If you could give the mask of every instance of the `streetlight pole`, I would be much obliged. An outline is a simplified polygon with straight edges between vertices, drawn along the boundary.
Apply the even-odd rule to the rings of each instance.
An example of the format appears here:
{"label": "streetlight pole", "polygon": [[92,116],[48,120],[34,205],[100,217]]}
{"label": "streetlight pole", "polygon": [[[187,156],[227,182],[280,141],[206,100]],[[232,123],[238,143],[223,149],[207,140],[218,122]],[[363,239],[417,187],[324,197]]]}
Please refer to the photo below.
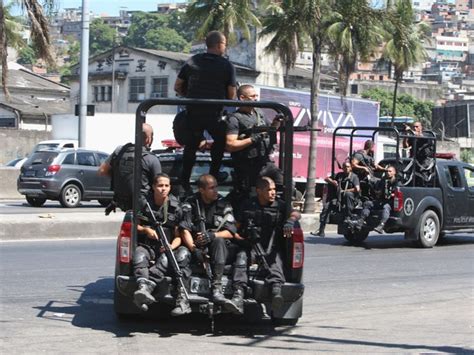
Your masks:
{"label": "streetlight pole", "polygon": [[81,43],[80,75],[80,95],[79,118],[79,124],[78,128],[79,138],[79,147],[84,147],[85,145],[87,107],[88,87],[88,68],[89,46],[89,21],[88,0],[82,0],[82,20]]}

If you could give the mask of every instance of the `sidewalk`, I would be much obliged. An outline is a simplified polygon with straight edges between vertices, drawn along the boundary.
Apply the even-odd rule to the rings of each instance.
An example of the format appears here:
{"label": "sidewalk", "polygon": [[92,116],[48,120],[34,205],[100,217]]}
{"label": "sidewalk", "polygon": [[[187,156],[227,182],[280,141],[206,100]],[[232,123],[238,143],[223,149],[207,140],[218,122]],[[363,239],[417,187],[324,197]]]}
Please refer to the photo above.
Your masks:
{"label": "sidewalk", "polygon": [[106,217],[103,212],[91,213],[60,213],[56,214],[52,213],[36,214],[15,214],[17,215],[4,214],[0,215],[0,223],[2,227],[0,230],[0,240],[42,239],[67,238],[73,239],[82,238],[113,237],[117,237],[124,212],[113,213]]}

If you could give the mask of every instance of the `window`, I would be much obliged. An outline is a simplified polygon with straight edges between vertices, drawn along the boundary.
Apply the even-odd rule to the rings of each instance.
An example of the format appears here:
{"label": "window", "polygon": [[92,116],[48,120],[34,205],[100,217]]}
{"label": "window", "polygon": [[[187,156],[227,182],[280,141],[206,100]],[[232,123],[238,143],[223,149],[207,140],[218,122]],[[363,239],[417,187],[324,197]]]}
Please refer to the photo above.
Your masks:
{"label": "window", "polygon": [[78,165],[89,166],[96,166],[94,155],[93,153],[89,152],[78,152],[77,155],[77,161]]}
{"label": "window", "polygon": [[379,81],[383,81],[384,80],[384,76],[383,75],[379,75]]}
{"label": "window", "polygon": [[94,101],[97,102],[109,102],[111,101],[112,91],[112,86],[95,86],[93,87],[94,93]]}
{"label": "window", "polygon": [[71,153],[67,155],[64,159],[62,163],[62,164],[67,165],[73,165],[74,163],[74,157],[75,153]]}
{"label": "window", "polygon": [[98,153],[99,165],[101,164],[107,159],[108,155],[100,153]]}
{"label": "window", "polygon": [[465,177],[467,182],[467,185],[470,190],[474,190],[474,168],[469,168],[465,167],[464,170]]}
{"label": "window", "polygon": [[448,166],[445,171],[447,180],[449,186],[453,188],[463,188],[462,184],[461,177],[459,173],[458,168],[454,166]]}
{"label": "window", "polygon": [[145,78],[131,78],[129,84],[129,100],[130,102],[134,102],[141,101],[145,99]]}
{"label": "window", "polygon": [[374,80],[375,78],[375,76],[373,75],[369,75],[369,80]]}
{"label": "window", "polygon": [[164,98],[168,97],[168,78],[166,77],[163,77],[159,78],[153,78],[152,83],[151,98]]}

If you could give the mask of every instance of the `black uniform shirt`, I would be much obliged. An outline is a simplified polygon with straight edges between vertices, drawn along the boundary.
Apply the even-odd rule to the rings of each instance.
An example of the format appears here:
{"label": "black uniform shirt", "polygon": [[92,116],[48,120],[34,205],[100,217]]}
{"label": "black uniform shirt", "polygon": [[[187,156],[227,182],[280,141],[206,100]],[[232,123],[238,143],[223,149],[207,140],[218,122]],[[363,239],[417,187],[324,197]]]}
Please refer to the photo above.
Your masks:
{"label": "black uniform shirt", "polygon": [[380,195],[380,199],[383,200],[387,201],[392,200],[391,194],[395,191],[396,187],[400,186],[400,184],[397,180],[396,178],[392,179],[389,179],[385,177],[384,177],[378,181],[376,187],[376,191],[380,191],[382,194]]}
{"label": "black uniform shirt", "polygon": [[278,244],[283,234],[283,226],[286,220],[285,211],[285,205],[283,201],[279,199],[277,199],[269,205],[265,206],[261,206],[256,196],[243,202],[238,214],[236,215],[237,219],[241,224],[243,236],[248,237],[246,234],[246,230],[249,220],[252,220],[253,224],[258,228],[261,240],[262,247],[266,248],[267,247],[273,233],[275,232],[275,237],[274,242]]}
{"label": "black uniform shirt", "polygon": [[[155,203],[153,193],[150,192],[147,196],[147,200],[158,223],[162,223],[162,227],[170,243],[174,237],[174,229],[178,225],[182,218],[182,210],[178,198],[170,194],[166,203],[166,205],[158,206]],[[145,205],[145,207],[139,217],[141,225],[152,227],[154,225],[153,218],[149,209]]]}
{"label": "black uniform shirt", "polygon": [[[192,98],[215,99],[223,99],[227,98],[227,90],[228,86],[236,86],[236,80],[235,69],[231,62],[223,57],[215,54],[207,53],[201,53],[193,56],[186,62],[179,72],[178,77],[186,82],[186,98]],[[188,112],[199,112],[205,110],[221,111],[223,107],[217,108],[200,106],[199,108],[195,107],[188,107]]]}
{"label": "black uniform shirt", "polygon": [[358,176],[352,172],[347,175],[343,172],[340,172],[336,174],[335,180],[338,181],[338,186],[343,190],[355,188],[356,186],[360,186],[360,182]]}
{"label": "black uniform shirt", "polygon": [[201,216],[198,214],[197,203],[199,203],[200,211],[204,217],[206,230],[210,230],[215,231],[218,227],[220,232],[222,230],[228,230],[233,236],[236,232],[235,221],[231,205],[224,199],[221,196],[215,201],[210,204],[205,204],[200,197],[200,193],[197,193],[187,199],[183,206],[183,218],[179,224],[180,228],[187,230],[193,234],[201,232]]}
{"label": "black uniform shirt", "polygon": [[[353,159],[355,159],[359,161],[361,166],[362,165],[368,167],[373,170],[375,169],[375,161],[373,157],[369,155],[363,150],[360,150],[353,154]],[[354,169],[354,173],[358,174],[359,179],[363,179],[366,175],[367,177],[367,172],[363,170],[359,169]]]}

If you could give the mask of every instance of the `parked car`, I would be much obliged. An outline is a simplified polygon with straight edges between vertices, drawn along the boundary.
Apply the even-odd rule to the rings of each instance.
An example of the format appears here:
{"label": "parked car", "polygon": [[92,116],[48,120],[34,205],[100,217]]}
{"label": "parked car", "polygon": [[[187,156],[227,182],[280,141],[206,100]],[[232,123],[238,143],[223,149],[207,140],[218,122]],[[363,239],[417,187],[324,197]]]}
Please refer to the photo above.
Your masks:
{"label": "parked car", "polygon": [[35,145],[35,146],[32,151],[32,153],[45,149],[52,149],[73,148],[78,148],[78,141],[76,140],[45,140],[47,141],[42,141]]}
{"label": "parked car", "polygon": [[98,167],[109,155],[102,152],[83,149],[48,149],[34,152],[21,168],[17,184],[18,192],[26,196],[27,203],[33,206],[38,207],[43,205],[47,199],[54,200],[59,200],[63,207],[77,207],[81,201],[98,200],[102,206],[106,206],[112,200],[113,194],[109,177],[98,175]]}
{"label": "parked car", "polygon": [[22,168],[21,167],[28,158],[26,157],[22,158],[16,158],[10,161],[5,164],[6,167],[18,168]]}

